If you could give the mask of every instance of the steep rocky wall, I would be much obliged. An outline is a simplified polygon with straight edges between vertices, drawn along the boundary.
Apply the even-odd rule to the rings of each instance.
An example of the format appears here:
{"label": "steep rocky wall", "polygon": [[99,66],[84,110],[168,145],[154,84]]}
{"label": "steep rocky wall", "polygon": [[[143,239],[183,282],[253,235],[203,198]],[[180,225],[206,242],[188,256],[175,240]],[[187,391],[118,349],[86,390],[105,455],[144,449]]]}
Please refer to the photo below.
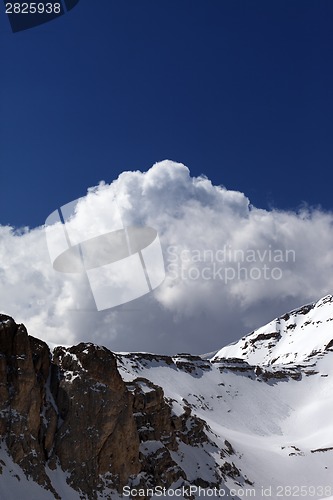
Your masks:
{"label": "steep rocky wall", "polygon": [[[69,481],[72,486],[94,498],[98,490],[106,486],[117,489],[128,483],[129,478],[138,474],[142,468],[139,459],[139,438],[132,410],[133,398],[117,371],[115,356],[107,349],[90,344],[80,344],[69,349],[57,347],[52,358],[47,344],[28,335],[24,326],[16,324],[11,317],[0,315],[0,438],[5,442],[12,457],[30,477],[51,491],[57,496],[45,471],[45,464],[54,469],[59,463],[63,470],[69,472]],[[104,482],[99,481],[101,476],[105,478]]]}
{"label": "steep rocky wall", "polygon": [[121,491],[124,485],[139,485],[143,488],[161,485],[168,488],[177,481],[187,484],[186,472],[172,459],[172,452],[177,451],[180,443],[196,446],[209,441],[205,432],[205,423],[191,414],[191,409],[185,405],[183,414],[177,416],[172,413],[172,406],[165,398],[162,388],[143,378],[138,378],[130,383],[125,383],[118,372],[116,356],[106,348],[89,343],[82,343],[69,348],[57,347],[52,355],[46,343],[28,335],[24,326],[16,324],[12,318],[0,314],[0,438],[6,445],[14,461],[20,465],[27,475],[53,493],[55,498],[61,498],[54,489],[46,472],[46,466],[52,470],[60,466],[67,474],[69,484],[86,498],[93,499],[98,498],[98,494],[107,488]]}
{"label": "steep rocky wall", "polygon": [[132,411],[132,398],[118,372],[114,355],[105,348],[82,343],[68,349],[57,347],[54,353],[52,369],[52,389],[59,412],[59,429],[55,436],[54,453],[59,459],[62,469],[70,472],[72,484],[84,491],[95,492],[103,488],[104,484],[100,482],[99,477],[111,473],[108,487],[119,488],[127,484],[129,477],[138,474],[141,469],[139,458],[139,439]]}
{"label": "steep rocky wall", "polygon": [[52,490],[50,481],[44,470],[45,457],[46,453],[44,444],[47,433],[46,428],[45,412],[49,409],[46,399],[45,388],[49,373],[51,361],[51,356],[47,345],[40,340],[29,337],[24,326],[16,324],[13,319],[7,316],[0,315],[0,438],[5,441],[9,451],[13,458],[29,476],[47,488]]}

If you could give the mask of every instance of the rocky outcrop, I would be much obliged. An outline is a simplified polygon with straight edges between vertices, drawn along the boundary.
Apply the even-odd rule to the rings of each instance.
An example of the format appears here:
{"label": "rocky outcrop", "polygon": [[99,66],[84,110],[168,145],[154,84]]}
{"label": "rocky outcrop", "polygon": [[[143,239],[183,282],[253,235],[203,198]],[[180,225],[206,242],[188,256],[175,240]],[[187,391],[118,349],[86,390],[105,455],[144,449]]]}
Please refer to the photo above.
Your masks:
{"label": "rocky outcrop", "polygon": [[188,484],[188,479],[183,469],[173,460],[171,452],[178,450],[180,443],[196,446],[211,442],[204,431],[206,425],[203,420],[192,414],[191,408],[185,404],[183,414],[176,416],[172,411],[172,401],[165,400],[163,389],[145,378],[139,377],[126,385],[133,395],[133,407],[140,443],[140,459],[144,473],[144,485],[147,489],[151,486],[163,486],[167,488],[181,480],[184,484]]}
{"label": "rocky outcrop", "polygon": [[91,344],[81,344],[68,349],[61,347],[55,349],[53,358],[51,387],[59,413],[59,428],[55,436],[54,449],[54,456],[58,458],[62,469],[70,472],[70,482],[73,487],[89,493],[90,498],[94,498],[97,492],[106,486],[118,489],[127,484],[129,477],[138,474],[141,469],[139,458],[139,440],[132,410],[132,398],[117,370],[115,357],[108,349]]}
{"label": "rocky outcrop", "polygon": [[[216,446],[207,436],[207,424],[192,413],[192,409],[184,399],[182,413],[174,414],[171,400],[166,399],[162,388],[144,378],[139,377],[130,382],[124,382],[117,368],[117,357],[106,348],[89,343],[81,343],[70,348],[58,347],[51,353],[46,343],[36,338],[29,336],[24,326],[16,324],[12,318],[0,314],[0,439],[5,443],[14,462],[18,463],[27,476],[52,492],[55,499],[61,496],[54,490],[46,470],[60,468],[67,474],[67,482],[85,498],[96,499],[102,496],[104,491],[116,490],[121,491],[124,485],[139,485],[143,488],[162,486],[168,488],[173,484],[190,485],[186,473],[176,458],[180,445],[200,447],[206,444]],[[182,355],[174,361],[168,357],[157,359],[152,355],[144,354],[141,363],[156,362],[190,373],[194,377],[201,376],[203,370],[209,369],[208,363],[200,358]],[[207,484],[198,474],[198,484]]]}
{"label": "rocky outcrop", "polygon": [[50,369],[50,353],[47,345],[43,342],[28,335],[24,326],[16,324],[13,319],[7,316],[0,315],[0,438],[5,441],[9,452],[14,459],[30,477],[52,491],[57,496],[51,485],[50,481],[44,470],[45,456],[46,452],[45,445],[46,441],[52,442],[55,429],[46,419],[46,413],[50,416],[52,411],[46,396],[46,384]]}
{"label": "rocky outcrop", "polygon": [[90,344],[82,344],[68,349],[60,347],[56,349],[52,358],[47,344],[28,335],[24,325],[17,325],[12,318],[2,315],[0,319],[0,438],[4,441],[13,460],[20,465],[27,475],[53,493],[56,499],[61,497],[53,489],[49,478],[45,471],[46,464],[53,469],[59,465],[68,475],[68,481],[76,490],[81,491],[90,498],[97,498],[98,491],[106,487],[118,490],[143,469],[139,459],[139,438],[133,414],[133,399],[118,372],[114,355],[108,349]]}
{"label": "rocky outcrop", "polygon": [[[72,347],[57,347],[52,353],[44,342],[28,335],[26,329],[7,316],[0,315],[0,498],[7,498],[5,489],[24,498],[47,498],[76,498],[91,500],[119,498],[126,487],[127,497],[150,499],[157,491],[181,490],[181,498],[200,498],[191,487],[218,489],[218,496],[236,498],[230,492],[249,487],[259,496],[268,475],[252,464],[261,464],[263,448],[272,465],[268,478],[286,486],[290,482],[289,469],[293,471],[293,461],[301,457],[322,483],[331,483],[330,466],[333,451],[328,432],[318,431],[314,422],[312,433],[310,418],[305,418],[305,427],[298,429],[295,436],[282,434],[286,420],[302,422],[304,402],[317,407],[316,412],[325,416],[330,402],[318,397],[329,392],[331,380],[332,334],[330,323],[333,319],[333,296],[328,296],[311,308],[306,307],[279,318],[236,343],[225,347],[214,355],[196,356],[186,353],[167,356],[144,353],[113,353],[107,349],[90,343],[82,343]],[[277,452],[279,467],[287,459],[282,475],[274,470]],[[242,428],[251,438],[242,443]],[[271,448],[271,435],[278,446]],[[308,391],[309,385],[319,390]],[[329,418],[323,429],[329,428]]]}

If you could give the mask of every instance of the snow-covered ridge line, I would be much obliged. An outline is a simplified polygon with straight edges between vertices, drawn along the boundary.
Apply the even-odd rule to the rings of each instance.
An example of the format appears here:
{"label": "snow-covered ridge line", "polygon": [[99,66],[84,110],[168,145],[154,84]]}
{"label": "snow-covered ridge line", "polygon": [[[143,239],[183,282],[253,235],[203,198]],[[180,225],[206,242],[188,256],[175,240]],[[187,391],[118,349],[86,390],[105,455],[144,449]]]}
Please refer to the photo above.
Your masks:
{"label": "snow-covered ridge line", "polygon": [[318,352],[325,352],[333,347],[333,295],[327,295],[318,301],[301,307],[291,311],[252,332],[238,341],[223,348],[212,357],[213,361],[223,358],[240,358],[252,365],[294,364],[305,361]]}
{"label": "snow-covered ridge line", "polygon": [[[209,355],[199,356],[183,353],[170,356],[146,353],[112,353],[107,349],[87,342],[70,348],[58,347],[52,357],[43,342],[29,336],[15,324],[0,326],[3,357],[16,381],[12,386],[17,387],[22,377],[23,389],[29,379],[36,389],[32,405],[42,395],[36,417],[45,436],[53,437],[47,442],[38,440],[42,433],[36,428],[26,430],[26,419],[16,418],[31,412],[31,406],[26,406],[30,390],[25,394],[21,390],[22,404],[15,406],[18,397],[9,404],[5,401],[0,417],[5,434],[15,424],[20,426],[15,436],[15,445],[21,442],[31,451],[28,465],[39,459],[39,485],[31,479],[27,480],[21,468],[14,461],[16,449],[11,438],[0,445],[0,497],[12,500],[22,496],[40,500],[54,497],[51,488],[66,500],[98,500],[104,498],[121,499],[121,485],[115,482],[124,464],[134,463],[136,468],[127,473],[123,483],[137,487],[154,487],[159,480],[171,490],[186,485],[201,485],[208,495],[193,495],[194,500],[209,496],[215,486],[236,500],[244,497],[267,498],[261,492],[271,490],[271,498],[286,498],[301,485],[311,498],[318,500],[333,494],[332,468],[333,462],[332,420],[333,408],[333,297],[328,295],[319,301],[287,313],[219,352],[228,352],[228,356]],[[91,460],[91,450],[104,450],[106,439],[111,447],[106,450],[107,467],[99,477],[98,472],[87,473]],[[7,366],[3,364],[2,378],[3,387],[8,386]],[[97,489],[84,482],[100,478]],[[10,342],[10,335],[15,336],[18,330],[20,342]],[[35,456],[38,442],[44,451]],[[52,454],[58,450],[58,462],[53,461]],[[26,353],[31,351],[32,355],[28,367]],[[129,454],[128,459],[120,458],[122,453]],[[14,370],[17,362],[21,370]],[[49,489],[44,489],[45,479]],[[63,460],[69,454],[70,461]]]}

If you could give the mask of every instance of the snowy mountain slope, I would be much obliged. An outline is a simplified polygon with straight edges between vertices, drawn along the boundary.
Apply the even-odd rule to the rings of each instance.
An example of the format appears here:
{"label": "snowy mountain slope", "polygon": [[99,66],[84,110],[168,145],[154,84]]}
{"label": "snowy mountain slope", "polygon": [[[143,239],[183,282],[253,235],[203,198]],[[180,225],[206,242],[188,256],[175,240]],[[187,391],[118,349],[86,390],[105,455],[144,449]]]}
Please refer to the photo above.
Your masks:
{"label": "snowy mountain slope", "polygon": [[[0,500],[54,500],[55,498],[53,494],[31,479],[27,478],[21,468],[15,464],[2,443],[0,451]],[[59,495],[60,500],[82,500],[84,496],[72,488],[67,482],[67,474],[59,468],[55,471],[48,470],[47,472],[53,486]],[[108,490],[101,494],[100,499],[119,500],[123,498],[115,491]]]}
{"label": "snowy mountain slope", "polygon": [[[132,489],[151,488],[146,497],[161,498],[156,488],[164,484],[171,490],[180,489],[179,498],[187,498],[185,493],[191,493],[193,499],[203,498],[204,494],[218,498],[281,498],[300,497],[318,500],[333,497],[333,324],[333,297],[328,296],[315,303],[290,312],[220,351],[202,357],[183,354],[170,357],[144,353],[119,353],[115,355],[119,372],[132,398],[132,410],[139,438],[141,470],[129,483]],[[94,356],[102,356],[108,364],[113,355],[91,343],[69,349],[57,348],[54,360],[58,356],[64,379],[63,390],[68,390],[69,398],[75,398],[75,384],[82,390],[93,390],[93,402],[100,397],[101,387],[85,387],[83,379],[95,365]],[[14,497],[40,499],[52,498],[52,494],[27,478],[13,461],[2,442],[0,482],[0,497],[10,500]],[[52,469],[46,464],[45,470],[55,491],[65,500],[88,499],[89,495],[80,494],[67,484],[68,472],[58,467]],[[96,498],[129,498],[110,488],[106,487],[96,494]],[[88,353],[93,364],[81,365]],[[114,373],[116,384],[120,383]]]}
{"label": "snowy mountain slope", "polygon": [[309,304],[285,314],[234,343],[223,348],[213,357],[213,361],[222,358],[242,358],[252,365],[267,365],[295,363],[299,363],[310,358],[312,354],[323,351],[333,346],[333,295],[328,295],[315,303]]}
{"label": "snowy mountain slope", "polygon": [[[330,417],[333,413],[333,296],[328,296],[315,303],[291,312],[248,335],[235,344],[223,348],[209,360],[206,355],[202,360],[186,355],[173,357],[171,363],[148,355],[135,355],[119,356],[118,365],[124,379],[129,380],[138,376],[146,378],[164,389],[165,396],[172,401],[174,412],[178,413],[188,404],[192,412],[208,424],[210,437],[222,450],[226,440],[234,450],[231,461],[244,479],[225,477],[227,487],[240,493],[239,488],[255,489],[256,498],[262,498],[262,489],[272,488],[275,498],[288,496],[288,487],[296,488],[303,486],[303,496],[307,490],[308,497],[320,498],[333,493],[333,424]],[[218,467],[223,467],[224,460],[214,458]],[[203,456],[200,471],[208,466]],[[250,485],[243,480],[254,483]]]}
{"label": "snowy mountain slope", "polygon": [[[302,485],[310,497],[318,499],[333,492],[333,426],[331,418],[333,414],[333,353],[328,351],[324,357],[313,357],[317,374],[303,375],[297,381],[287,374],[283,378],[280,371],[278,377],[264,380],[261,373],[257,375],[249,364],[246,371],[239,370],[239,364],[226,365],[223,359],[198,367],[198,362],[187,359],[187,368],[192,365],[193,371],[184,368],[186,358],[182,358],[183,366],[177,366],[178,358],[173,358],[174,365],[168,366],[143,356],[121,358],[119,365],[123,377],[129,381],[137,376],[144,377],[163,387],[166,397],[172,401],[174,412],[179,413],[184,406],[189,406],[194,414],[205,421],[208,426],[207,434],[220,450],[225,450],[227,441],[233,451],[229,456],[221,455],[206,447],[207,454],[195,453],[197,463],[189,462],[188,466],[195,474],[211,467],[207,455],[214,456],[215,470],[227,463],[233,466],[234,478],[227,474],[224,478],[226,485],[240,497],[244,496],[244,492],[254,490],[256,498],[264,498],[261,490],[271,488],[273,498],[287,498],[288,487],[296,489]],[[189,459],[185,452],[184,462]]]}

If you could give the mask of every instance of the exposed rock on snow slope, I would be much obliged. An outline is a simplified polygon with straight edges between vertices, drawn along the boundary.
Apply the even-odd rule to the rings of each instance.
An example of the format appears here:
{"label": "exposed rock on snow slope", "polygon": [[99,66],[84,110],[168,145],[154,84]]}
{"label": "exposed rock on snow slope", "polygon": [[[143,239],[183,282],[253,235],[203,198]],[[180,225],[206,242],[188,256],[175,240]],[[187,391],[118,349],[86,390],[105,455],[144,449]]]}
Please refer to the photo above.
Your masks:
{"label": "exposed rock on snow slope", "polygon": [[243,359],[253,365],[271,365],[295,363],[299,363],[320,352],[333,348],[333,295],[327,295],[316,303],[306,305],[283,315],[244,337],[239,341],[221,349],[212,359],[229,358],[233,357]]}
{"label": "exposed rock on snow slope", "polygon": [[31,491],[29,498],[120,498],[125,486],[142,490],[146,488],[191,488],[192,498],[201,498],[195,489],[204,488],[215,496],[230,498],[286,498],[292,496],[319,499],[331,497],[333,491],[333,297],[327,296],[318,302],[288,313],[220,351],[211,358],[182,354],[172,357],[141,353],[113,354],[105,348],[83,343],[71,348],[57,347],[52,358],[46,344],[27,335],[25,329],[6,316],[0,316],[0,433],[2,440],[2,453],[0,463],[0,496],[9,500]]}

